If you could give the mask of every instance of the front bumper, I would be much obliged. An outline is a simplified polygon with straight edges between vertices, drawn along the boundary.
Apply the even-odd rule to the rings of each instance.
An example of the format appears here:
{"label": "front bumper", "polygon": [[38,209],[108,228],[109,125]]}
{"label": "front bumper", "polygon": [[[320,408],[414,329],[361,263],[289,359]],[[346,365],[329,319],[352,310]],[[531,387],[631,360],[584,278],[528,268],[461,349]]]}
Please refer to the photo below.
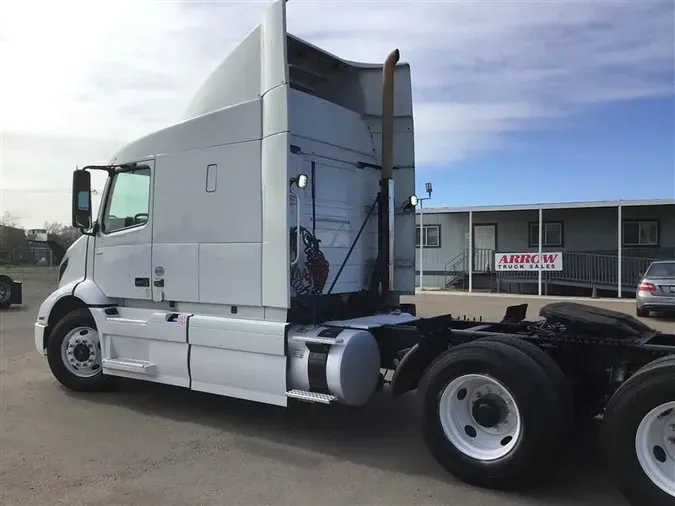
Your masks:
{"label": "front bumper", "polygon": [[46,355],[44,337],[47,325],[39,322],[34,324],[34,333],[35,345],[38,352],[42,355]]}

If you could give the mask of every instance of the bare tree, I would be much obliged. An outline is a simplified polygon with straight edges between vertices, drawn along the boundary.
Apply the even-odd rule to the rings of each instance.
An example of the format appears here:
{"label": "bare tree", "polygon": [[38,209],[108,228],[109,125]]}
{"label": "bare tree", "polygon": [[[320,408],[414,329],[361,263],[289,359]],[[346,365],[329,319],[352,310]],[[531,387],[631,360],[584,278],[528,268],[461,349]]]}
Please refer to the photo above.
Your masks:
{"label": "bare tree", "polygon": [[8,227],[18,228],[18,218],[13,215],[10,211],[5,211],[0,219],[0,225],[2,225]]}
{"label": "bare tree", "polygon": [[49,239],[57,242],[65,248],[67,248],[76,240],[80,237],[81,233],[78,229],[56,222],[45,222],[43,227],[47,232]]}
{"label": "bare tree", "polygon": [[63,232],[66,227],[58,222],[45,222],[43,227],[49,235],[53,235],[60,236]]}

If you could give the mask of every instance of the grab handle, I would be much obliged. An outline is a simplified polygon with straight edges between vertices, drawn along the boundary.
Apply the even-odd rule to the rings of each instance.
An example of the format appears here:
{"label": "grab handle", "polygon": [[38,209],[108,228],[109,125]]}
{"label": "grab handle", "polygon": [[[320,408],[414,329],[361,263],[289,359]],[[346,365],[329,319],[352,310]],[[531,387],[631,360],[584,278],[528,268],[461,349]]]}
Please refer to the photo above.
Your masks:
{"label": "grab handle", "polygon": [[292,190],[289,190],[290,194],[294,196],[296,201],[296,255],[295,259],[291,262],[290,266],[295,266],[299,260],[300,256],[301,233],[300,222],[300,215],[301,217],[300,208],[300,200],[299,195]]}

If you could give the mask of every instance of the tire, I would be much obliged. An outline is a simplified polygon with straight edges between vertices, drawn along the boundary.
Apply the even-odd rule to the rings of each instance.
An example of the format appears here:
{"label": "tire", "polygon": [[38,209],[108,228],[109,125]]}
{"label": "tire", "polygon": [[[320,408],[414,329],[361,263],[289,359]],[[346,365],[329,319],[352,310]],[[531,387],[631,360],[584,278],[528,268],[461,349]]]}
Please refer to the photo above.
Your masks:
{"label": "tire", "polygon": [[675,365],[675,354],[671,354],[659,358],[652,361],[648,363],[634,373],[631,379],[639,375],[656,368],[671,364],[671,365]]}
{"label": "tire", "polygon": [[0,309],[5,309],[10,307],[12,298],[12,288],[14,283],[11,278],[5,275],[0,275]]}
{"label": "tire", "polygon": [[560,419],[563,425],[562,430],[565,432],[569,431],[574,425],[574,413],[575,409],[573,393],[570,382],[554,359],[540,348],[531,342],[520,339],[504,336],[492,336],[480,339],[477,341],[490,341],[503,343],[517,349],[526,354],[534,361],[547,376],[556,391],[559,405]]}
{"label": "tire", "polygon": [[[450,349],[435,359],[424,373],[418,388],[418,394],[422,407],[424,439],[432,455],[450,473],[465,483],[491,489],[512,490],[528,488],[553,475],[551,469],[561,437],[560,403],[557,390],[542,368],[526,353],[506,343],[490,341],[475,341]],[[465,446],[480,437],[485,438],[485,430],[469,415],[470,407],[477,397],[470,387],[458,389],[452,386],[477,376],[482,381],[495,381],[510,395],[521,430],[514,433],[511,440],[501,440],[502,448],[481,455]],[[461,426],[466,419],[473,420],[467,423],[464,433]],[[449,395],[447,390],[452,388],[455,395]],[[448,406],[456,406],[448,410]]]}
{"label": "tire", "polygon": [[[603,448],[614,475],[618,487],[631,505],[670,506],[675,505],[675,439],[670,442],[664,440],[671,435],[670,426],[675,427],[675,356],[662,358],[647,365],[626,381],[614,394],[608,404],[604,417],[602,434]],[[656,420],[654,427],[658,429],[654,440],[647,442],[642,436],[641,425],[649,420]],[[656,476],[660,476],[659,484],[644,470],[650,467],[657,470]],[[675,437],[674,429],[671,437]],[[663,415],[659,421],[659,414]]]}
{"label": "tire", "polygon": [[650,311],[642,309],[636,308],[636,316],[639,317],[646,318],[650,316]]}
{"label": "tire", "polygon": [[[109,384],[110,378],[103,375],[100,363],[101,355],[100,344],[95,322],[88,308],[79,308],[65,315],[55,326],[50,334],[47,346],[47,356],[50,369],[57,380],[68,389],[81,392],[88,392],[105,390]],[[77,339],[82,338],[82,346],[75,344],[71,350],[71,355],[81,360],[80,364],[86,366],[80,368],[82,375],[74,374],[74,367],[69,365],[64,348],[72,335],[74,344]],[[85,355],[77,356],[78,348],[86,347]],[[89,358],[93,358],[90,364]],[[85,371],[89,374],[84,375]]]}

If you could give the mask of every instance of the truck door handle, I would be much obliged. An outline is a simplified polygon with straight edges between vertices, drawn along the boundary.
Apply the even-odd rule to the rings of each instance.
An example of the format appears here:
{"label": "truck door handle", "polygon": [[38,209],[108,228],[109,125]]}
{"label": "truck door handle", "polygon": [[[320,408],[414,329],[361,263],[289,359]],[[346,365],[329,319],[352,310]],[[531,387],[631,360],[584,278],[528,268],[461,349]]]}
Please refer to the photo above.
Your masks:
{"label": "truck door handle", "polygon": [[145,278],[137,277],[135,279],[135,286],[138,287],[148,287],[150,286],[150,282],[149,278]]}

